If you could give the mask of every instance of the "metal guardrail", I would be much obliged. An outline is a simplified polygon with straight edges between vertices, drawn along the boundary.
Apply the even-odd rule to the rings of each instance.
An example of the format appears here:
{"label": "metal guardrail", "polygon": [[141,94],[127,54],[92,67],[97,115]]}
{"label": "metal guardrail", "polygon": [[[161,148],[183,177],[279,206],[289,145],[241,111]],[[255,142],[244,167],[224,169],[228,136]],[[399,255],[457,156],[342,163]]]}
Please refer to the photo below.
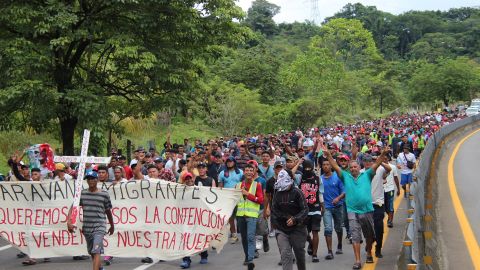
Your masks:
{"label": "metal guardrail", "polygon": [[461,128],[466,127],[480,121],[480,115],[476,115],[449,124],[443,127],[438,131],[429,139],[423,152],[414,174],[415,181],[411,184],[408,202],[408,213],[406,233],[404,241],[403,255],[405,259],[406,267],[398,267],[401,269],[412,269],[421,270],[440,269],[439,262],[441,259],[441,252],[438,247],[440,246],[436,239],[431,235],[435,230],[433,222],[435,218],[434,200],[432,191],[435,187],[431,181],[431,170],[436,168],[432,164],[436,159],[436,150],[450,134]]}

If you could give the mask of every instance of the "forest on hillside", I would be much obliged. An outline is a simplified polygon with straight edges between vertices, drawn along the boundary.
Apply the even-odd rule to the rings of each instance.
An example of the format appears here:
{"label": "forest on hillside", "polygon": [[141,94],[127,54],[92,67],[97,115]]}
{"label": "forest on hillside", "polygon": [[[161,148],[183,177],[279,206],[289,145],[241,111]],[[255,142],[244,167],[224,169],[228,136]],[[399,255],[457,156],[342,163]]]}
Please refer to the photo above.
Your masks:
{"label": "forest on hillside", "polygon": [[442,11],[413,11],[395,15],[361,4],[349,4],[317,26],[311,22],[277,23],[272,18],[280,12],[289,12],[265,0],[255,0],[246,14],[231,0],[213,0],[204,5],[197,1],[86,1],[65,3],[57,0],[37,3],[6,1],[0,3],[0,113],[0,131],[15,130],[54,134],[62,141],[64,154],[73,154],[74,138],[85,128],[93,129],[98,144],[103,144],[112,133],[119,135],[125,132],[125,119],[155,119],[156,124],[168,125],[173,120],[185,123],[200,123],[222,134],[229,135],[245,132],[269,132],[300,127],[322,126],[338,122],[348,122],[385,115],[395,110],[404,111],[416,106],[448,106],[456,102],[467,102],[480,93],[480,9],[467,7]]}

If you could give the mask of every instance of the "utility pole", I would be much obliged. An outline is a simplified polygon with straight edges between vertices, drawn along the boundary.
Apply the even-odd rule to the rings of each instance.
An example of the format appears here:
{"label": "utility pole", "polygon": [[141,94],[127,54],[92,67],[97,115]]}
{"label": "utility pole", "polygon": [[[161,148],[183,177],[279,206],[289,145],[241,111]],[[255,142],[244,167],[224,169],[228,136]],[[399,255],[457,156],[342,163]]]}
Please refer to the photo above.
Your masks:
{"label": "utility pole", "polygon": [[310,0],[311,10],[311,20],[314,24],[318,25],[321,23],[320,20],[320,19],[319,0]]}

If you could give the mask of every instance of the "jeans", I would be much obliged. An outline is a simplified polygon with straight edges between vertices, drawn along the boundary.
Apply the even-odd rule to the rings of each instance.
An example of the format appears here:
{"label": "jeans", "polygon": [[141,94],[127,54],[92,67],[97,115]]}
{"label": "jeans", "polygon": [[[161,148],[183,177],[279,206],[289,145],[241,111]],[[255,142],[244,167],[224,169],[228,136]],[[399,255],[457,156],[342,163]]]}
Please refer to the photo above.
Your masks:
{"label": "jeans", "polygon": [[306,270],[305,255],[305,245],[307,238],[307,231],[305,226],[296,228],[294,231],[288,233],[288,234],[280,230],[276,230],[276,237],[278,246],[280,251],[282,266],[283,270],[293,270],[293,259],[292,248],[296,258],[297,266],[297,270]]}
{"label": "jeans", "polygon": [[383,245],[384,222],[384,220],[385,209],[383,206],[381,207],[374,204],[373,206],[374,208],[373,218],[375,235],[376,243],[376,250],[380,251]]}
{"label": "jeans", "polygon": [[344,217],[344,207],[345,206],[341,205],[333,208],[326,208],[325,210],[323,219],[324,223],[324,236],[332,236],[333,230],[334,228],[337,233],[342,233],[342,224]]}
{"label": "jeans", "polygon": [[237,226],[239,231],[241,235],[242,245],[244,250],[245,256],[245,262],[252,262],[254,258],[255,251],[256,245],[256,230],[257,218],[247,217],[241,217],[237,216]]}

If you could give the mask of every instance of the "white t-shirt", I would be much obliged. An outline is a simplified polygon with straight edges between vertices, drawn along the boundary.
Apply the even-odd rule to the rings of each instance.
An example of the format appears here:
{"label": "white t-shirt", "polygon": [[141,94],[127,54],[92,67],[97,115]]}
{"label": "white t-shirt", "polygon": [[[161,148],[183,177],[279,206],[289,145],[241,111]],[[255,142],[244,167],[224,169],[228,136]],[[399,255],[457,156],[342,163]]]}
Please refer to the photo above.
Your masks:
{"label": "white t-shirt", "polygon": [[405,154],[404,152],[403,152],[399,154],[397,158],[397,164],[399,164],[401,168],[400,170],[401,174],[409,174],[413,172],[413,169],[409,169],[407,166],[407,161],[410,161],[415,163],[416,161],[415,155],[412,153]]}
{"label": "white t-shirt", "polygon": [[[64,176],[64,180],[68,181],[73,179],[74,178],[70,175],[65,173]],[[61,180],[59,176],[57,176],[59,175],[55,176],[53,180],[55,181],[59,181]]]}
{"label": "white t-shirt", "polygon": [[388,175],[386,179],[386,183],[384,185],[384,192],[388,192],[393,191],[395,190],[395,186],[394,177],[398,177],[398,171],[396,166],[390,163],[389,165],[391,166],[392,170]]}
{"label": "white t-shirt", "polygon": [[371,187],[372,203],[377,205],[380,206],[384,205],[384,191],[383,180],[385,176],[386,172],[385,168],[383,166],[379,166],[376,171],[376,173],[372,180],[371,185]]}

